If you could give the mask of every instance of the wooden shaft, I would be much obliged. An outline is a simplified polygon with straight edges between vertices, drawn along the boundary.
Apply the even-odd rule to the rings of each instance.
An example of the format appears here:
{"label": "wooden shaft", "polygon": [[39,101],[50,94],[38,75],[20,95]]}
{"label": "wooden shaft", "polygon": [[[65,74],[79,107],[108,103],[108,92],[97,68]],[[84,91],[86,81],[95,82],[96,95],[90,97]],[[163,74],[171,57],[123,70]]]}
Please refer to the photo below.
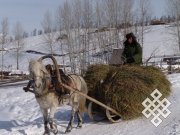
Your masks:
{"label": "wooden shaft", "polygon": [[30,92],[34,94],[35,94],[35,91],[30,89],[26,90],[27,91],[23,90],[26,92]]}
{"label": "wooden shaft", "polygon": [[121,115],[115,110],[110,107],[95,99],[83,93],[78,90],[66,85],[62,83],[61,84],[62,86],[67,89],[71,91],[75,92],[84,97],[95,103],[108,110],[121,117]]}
{"label": "wooden shaft", "polygon": [[62,83],[61,77],[60,74],[58,67],[57,62],[55,58],[56,57],[54,57],[51,55],[46,55],[42,57],[37,61],[41,61],[47,58],[50,58],[52,61],[55,67],[56,74],[57,76],[58,82]]}

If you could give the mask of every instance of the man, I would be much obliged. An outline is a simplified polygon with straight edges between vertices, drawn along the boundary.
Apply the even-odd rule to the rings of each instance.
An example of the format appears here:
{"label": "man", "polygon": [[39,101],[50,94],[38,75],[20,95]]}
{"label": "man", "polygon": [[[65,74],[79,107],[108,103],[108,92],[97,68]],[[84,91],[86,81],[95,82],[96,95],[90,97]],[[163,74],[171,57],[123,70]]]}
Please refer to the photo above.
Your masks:
{"label": "man", "polygon": [[124,43],[124,50],[122,54],[122,59],[124,60],[124,64],[135,64],[139,65],[142,64],[142,48],[138,42],[137,42],[136,38],[133,33],[130,33],[126,35],[126,41]]}

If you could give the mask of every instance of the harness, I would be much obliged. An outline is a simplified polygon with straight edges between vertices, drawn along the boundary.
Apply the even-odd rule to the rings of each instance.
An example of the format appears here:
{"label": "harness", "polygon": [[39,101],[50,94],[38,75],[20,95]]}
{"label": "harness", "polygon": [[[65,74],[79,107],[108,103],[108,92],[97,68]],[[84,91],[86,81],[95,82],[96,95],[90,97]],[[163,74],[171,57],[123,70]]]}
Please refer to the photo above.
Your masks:
{"label": "harness", "polygon": [[[58,89],[54,88],[56,89],[52,91],[56,91],[55,92],[58,97],[59,103],[65,104],[63,103],[65,102],[69,99],[75,94],[77,93],[75,91],[71,92],[70,90],[66,89],[63,87],[62,87]],[[70,81],[67,85],[68,85],[73,88],[77,89],[77,84],[76,86],[75,79],[70,75],[65,76],[68,77]],[[76,95],[73,99],[73,102],[78,102],[78,99]],[[80,82],[81,80],[80,76],[76,76],[79,78]]]}
{"label": "harness", "polygon": [[[43,89],[42,87],[43,91],[42,94],[37,93],[34,89],[34,91],[35,97],[38,98],[39,98],[48,94],[51,92],[53,92],[53,90],[48,88],[48,85],[51,80],[51,77],[49,76],[44,77],[46,78],[38,77],[42,79],[42,85]],[[34,82],[36,81],[34,80],[33,80]]]}
{"label": "harness", "polygon": [[[34,93],[36,98],[40,98],[47,95],[47,94],[51,93],[55,93],[58,97],[59,103],[64,103],[68,98],[72,97],[73,94],[75,94],[75,92],[70,93],[72,92],[70,90],[66,89],[63,87],[58,85],[59,81],[58,83],[57,78],[58,77],[54,76],[47,74],[46,73],[44,77],[38,76],[35,77],[37,78],[32,80],[30,81],[35,84],[36,79],[38,78],[41,78],[42,80],[42,84],[41,89],[43,90],[41,94],[38,93],[34,90],[30,90],[30,89],[27,91]],[[65,76],[66,78],[64,82],[63,80],[63,83],[70,86],[70,87],[77,88],[77,86],[74,79],[71,75],[67,75],[64,74],[64,75],[61,76],[64,76],[65,75]],[[78,75],[79,80],[81,81],[80,77]],[[76,97],[74,100],[78,100]],[[31,87],[34,89],[36,87]],[[32,84],[30,85],[32,86]]]}
{"label": "harness", "polygon": [[[56,93],[58,97],[59,103],[65,104],[64,103],[65,101],[71,97],[72,97],[72,95],[76,92],[72,92],[72,94],[69,90],[62,87],[60,88],[63,89],[59,91],[55,89]],[[77,87],[73,77],[70,76],[72,75],[67,75],[66,78],[67,76],[70,80],[71,81],[67,83],[71,83],[69,84],[66,85],[71,85],[72,84],[71,88],[72,87],[78,88]]]}

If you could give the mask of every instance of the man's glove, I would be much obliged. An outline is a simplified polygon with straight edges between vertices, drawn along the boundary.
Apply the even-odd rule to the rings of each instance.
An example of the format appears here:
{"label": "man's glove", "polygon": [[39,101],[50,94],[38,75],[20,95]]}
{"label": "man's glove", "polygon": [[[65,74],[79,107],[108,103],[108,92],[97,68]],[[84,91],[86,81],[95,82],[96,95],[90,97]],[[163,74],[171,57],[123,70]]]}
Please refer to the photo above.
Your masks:
{"label": "man's glove", "polygon": [[23,87],[23,90],[26,92],[30,91],[29,90],[29,88],[27,87]]}
{"label": "man's glove", "polygon": [[128,63],[132,63],[135,62],[134,58],[132,57],[128,58],[127,58],[126,62]]}

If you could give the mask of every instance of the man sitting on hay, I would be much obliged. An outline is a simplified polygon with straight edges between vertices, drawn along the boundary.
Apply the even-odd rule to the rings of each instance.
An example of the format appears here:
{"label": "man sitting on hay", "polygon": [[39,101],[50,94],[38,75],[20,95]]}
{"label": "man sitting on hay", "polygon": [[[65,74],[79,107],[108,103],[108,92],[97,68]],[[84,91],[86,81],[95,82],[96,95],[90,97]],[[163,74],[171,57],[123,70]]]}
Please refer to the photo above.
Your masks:
{"label": "man sitting on hay", "polygon": [[130,33],[126,35],[126,41],[124,43],[124,50],[122,54],[122,58],[124,62],[124,64],[135,64],[139,65],[142,64],[142,48],[138,42],[137,42],[136,38],[133,33]]}

